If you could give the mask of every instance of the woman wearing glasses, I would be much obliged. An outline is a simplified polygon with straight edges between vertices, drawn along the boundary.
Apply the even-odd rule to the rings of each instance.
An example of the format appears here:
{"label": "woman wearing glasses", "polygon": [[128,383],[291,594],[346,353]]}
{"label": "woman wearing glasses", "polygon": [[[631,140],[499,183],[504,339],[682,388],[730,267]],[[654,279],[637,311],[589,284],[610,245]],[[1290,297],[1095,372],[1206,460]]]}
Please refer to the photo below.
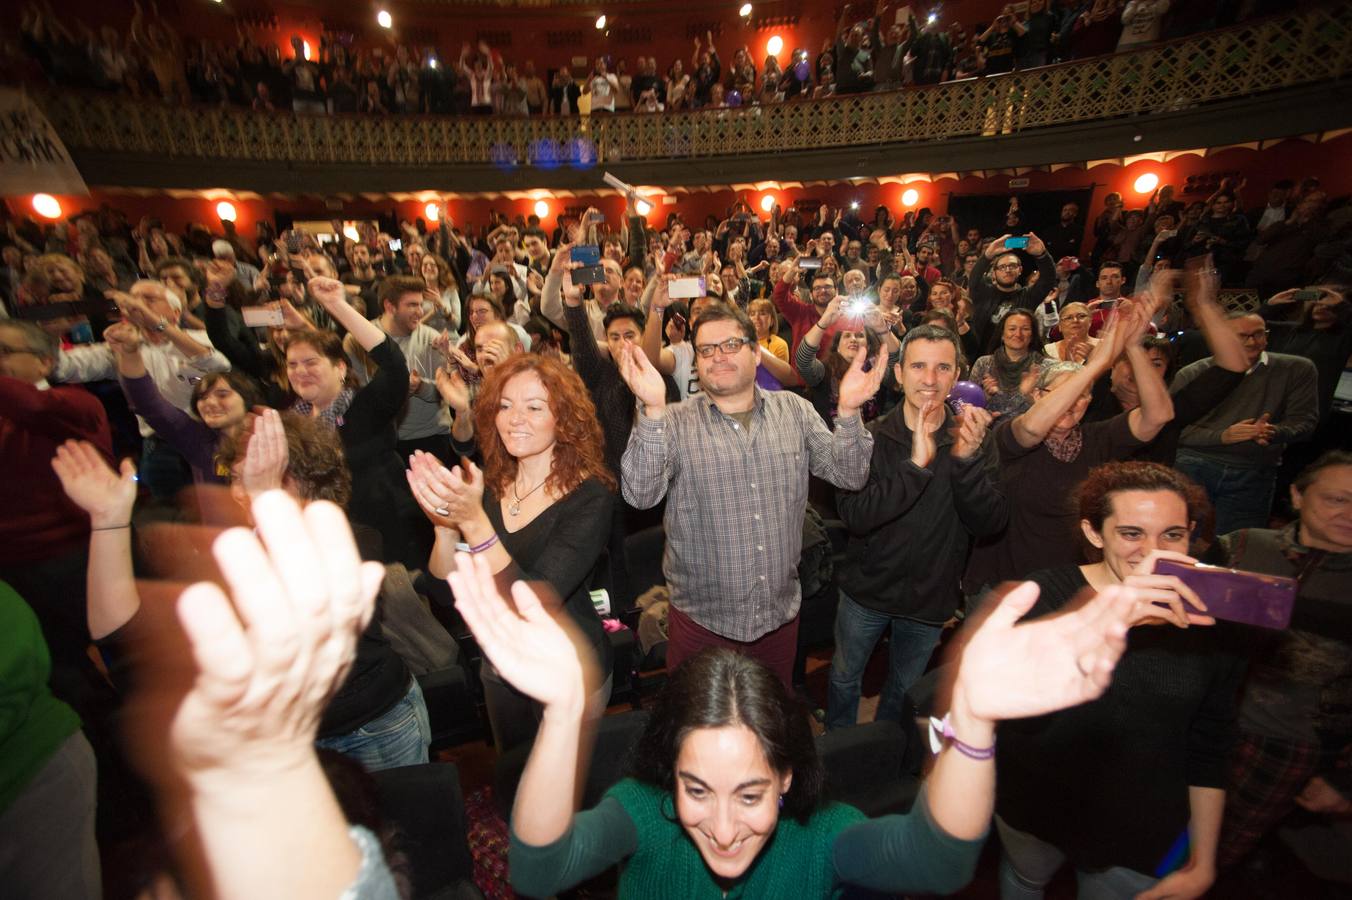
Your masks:
{"label": "woman wearing glasses", "polygon": [[1065,305],[1061,310],[1059,316],[1059,324],[1061,339],[1046,345],[1042,352],[1049,358],[1055,360],[1083,363],[1099,340],[1089,335],[1092,314],[1084,303],[1073,302]]}

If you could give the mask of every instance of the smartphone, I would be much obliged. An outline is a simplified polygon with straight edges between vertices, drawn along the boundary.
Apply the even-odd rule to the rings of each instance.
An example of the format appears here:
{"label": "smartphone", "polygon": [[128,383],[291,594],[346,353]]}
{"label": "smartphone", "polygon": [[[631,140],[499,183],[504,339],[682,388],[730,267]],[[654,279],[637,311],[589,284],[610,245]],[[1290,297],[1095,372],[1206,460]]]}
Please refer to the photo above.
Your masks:
{"label": "smartphone", "polygon": [[605,283],[606,279],[605,267],[598,265],[588,265],[571,271],[571,278],[574,285],[595,284]]}
{"label": "smartphone", "polygon": [[849,300],[844,304],[842,310],[847,316],[854,317],[861,317],[867,313],[875,306],[868,297],[858,297]]}
{"label": "smartphone", "polygon": [[1273,629],[1284,629],[1289,626],[1298,588],[1296,579],[1198,564],[1193,565],[1160,558],[1155,564],[1155,573],[1175,576],[1194,591],[1207,607],[1207,613],[1219,619]]}
{"label": "smartphone", "polygon": [[[595,266],[600,264],[600,249],[598,245],[580,245],[572,248],[570,255],[571,261],[586,266]],[[574,279],[576,283],[576,276]]]}
{"label": "smartphone", "polygon": [[401,252],[403,248],[403,243],[401,239],[393,239],[389,241],[389,247],[392,252]]}
{"label": "smartphone", "polygon": [[300,252],[302,244],[301,236],[293,230],[288,230],[285,234],[285,242],[287,247],[288,253],[295,254]]}
{"label": "smartphone", "polygon": [[1006,249],[1026,249],[1029,241],[1027,236],[1008,237],[1003,244]]}
{"label": "smartphone", "polygon": [[816,270],[821,268],[822,260],[820,257],[805,256],[798,259],[799,268],[802,270]]}
{"label": "smartphone", "polygon": [[266,306],[241,307],[241,312],[244,323],[247,327],[283,327],[284,323],[283,313],[280,307]]}
{"label": "smartphone", "polygon": [[704,277],[683,277],[674,279],[668,283],[668,296],[672,299],[686,299],[701,298],[706,295],[706,283]]}
{"label": "smartphone", "polygon": [[1303,289],[1295,292],[1292,298],[1296,301],[1318,301],[1323,295],[1323,291],[1316,289]]}

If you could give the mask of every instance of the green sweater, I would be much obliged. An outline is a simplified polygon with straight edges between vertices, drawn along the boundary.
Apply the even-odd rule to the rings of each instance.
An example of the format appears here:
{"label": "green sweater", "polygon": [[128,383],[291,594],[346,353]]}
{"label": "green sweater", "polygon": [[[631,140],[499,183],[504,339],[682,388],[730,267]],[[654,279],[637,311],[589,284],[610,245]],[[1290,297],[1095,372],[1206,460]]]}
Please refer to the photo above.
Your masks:
{"label": "green sweater", "polygon": [[81,727],[79,718],[70,707],[55,698],[48,688],[50,656],[36,617],[30,608],[8,584],[0,581],[0,813],[8,808],[66,739]]}
{"label": "green sweater", "polygon": [[510,878],[515,891],[529,897],[549,897],[622,862],[619,889],[620,898],[783,898],[822,898],[839,896],[846,883],[889,893],[951,893],[968,884],[985,840],[963,841],[943,833],[930,816],[924,790],[909,814],[869,819],[851,805],[831,804],[818,809],[806,824],[781,817],[775,835],[739,882],[726,895],[709,871],[698,850],[675,819],[669,792],[628,778],[611,788],[595,808],[577,815],[570,831],[554,844],[537,848],[522,843],[513,832],[510,854]]}

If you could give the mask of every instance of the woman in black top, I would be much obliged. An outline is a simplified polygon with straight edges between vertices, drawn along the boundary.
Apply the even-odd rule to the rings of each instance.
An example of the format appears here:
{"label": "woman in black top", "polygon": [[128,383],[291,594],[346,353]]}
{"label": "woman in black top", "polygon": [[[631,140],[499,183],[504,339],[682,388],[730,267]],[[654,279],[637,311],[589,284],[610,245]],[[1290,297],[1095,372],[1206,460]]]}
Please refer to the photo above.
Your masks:
{"label": "woman in black top", "polygon": [[347,303],[345,287],[336,279],[320,276],[309,278],[308,291],[334,321],[352,335],[379,368],[366,386],[355,390],[348,386],[348,363],[338,334],[326,330],[291,333],[287,348],[287,374],[297,398],[292,411],[319,419],[338,431],[354,478],[350,510],[353,520],[379,530],[384,542],[383,560],[403,562],[411,569],[423,566],[429,545],[423,524],[405,486],[402,462],[396,451],[396,420],[409,394],[409,373],[403,354],[384,332]]}
{"label": "woman in black top", "polygon": [[1135,624],[1174,626],[1134,629],[1109,690],[1096,701],[1049,715],[1005,724],[997,752],[997,824],[1002,838],[1001,897],[1036,897],[1067,858],[1076,868],[1082,896],[1131,897],[1153,888],[1149,896],[1196,897],[1206,892],[1214,878],[1229,753],[1235,739],[1235,699],[1242,672],[1241,659],[1231,650],[1230,632],[1188,625],[1214,625],[1197,596],[1176,577],[1152,574],[1159,558],[1193,562],[1186,554],[1196,524],[1204,518],[1205,494],[1178,471],[1153,463],[1111,463],[1093,469],[1078,492],[1081,527],[1095,563],[1041,570],[1030,577],[1041,586],[1041,597],[1024,620],[1057,613],[1082,592],[1124,583],[1141,591]]}
{"label": "woman in black top", "polygon": [[[601,431],[594,405],[579,376],[555,359],[517,353],[489,370],[476,401],[476,431],[484,461],[483,471],[468,463],[449,472],[430,455],[419,453],[412,457],[408,480],[420,506],[436,528],[436,540],[428,567],[433,576],[444,577],[451,571],[457,543],[463,541],[470,551],[486,558],[505,592],[515,580],[547,583],[599,664],[601,683],[589,687],[588,717],[599,717],[607,705],[611,688],[609,644],[590,597],[591,581],[610,537],[616,481],[605,461]],[[542,707],[502,681],[489,665],[482,672],[489,718],[500,753],[534,737]]]}

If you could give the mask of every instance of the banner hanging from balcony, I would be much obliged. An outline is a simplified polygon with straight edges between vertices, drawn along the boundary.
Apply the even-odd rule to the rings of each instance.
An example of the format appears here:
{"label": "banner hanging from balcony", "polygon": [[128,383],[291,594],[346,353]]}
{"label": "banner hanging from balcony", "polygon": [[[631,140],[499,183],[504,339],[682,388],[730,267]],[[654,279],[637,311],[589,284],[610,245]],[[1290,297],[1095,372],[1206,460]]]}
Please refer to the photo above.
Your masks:
{"label": "banner hanging from balcony", "polygon": [[20,90],[0,89],[0,195],[28,194],[40,192],[73,195],[87,195],[89,190],[60,137],[41,110]]}

